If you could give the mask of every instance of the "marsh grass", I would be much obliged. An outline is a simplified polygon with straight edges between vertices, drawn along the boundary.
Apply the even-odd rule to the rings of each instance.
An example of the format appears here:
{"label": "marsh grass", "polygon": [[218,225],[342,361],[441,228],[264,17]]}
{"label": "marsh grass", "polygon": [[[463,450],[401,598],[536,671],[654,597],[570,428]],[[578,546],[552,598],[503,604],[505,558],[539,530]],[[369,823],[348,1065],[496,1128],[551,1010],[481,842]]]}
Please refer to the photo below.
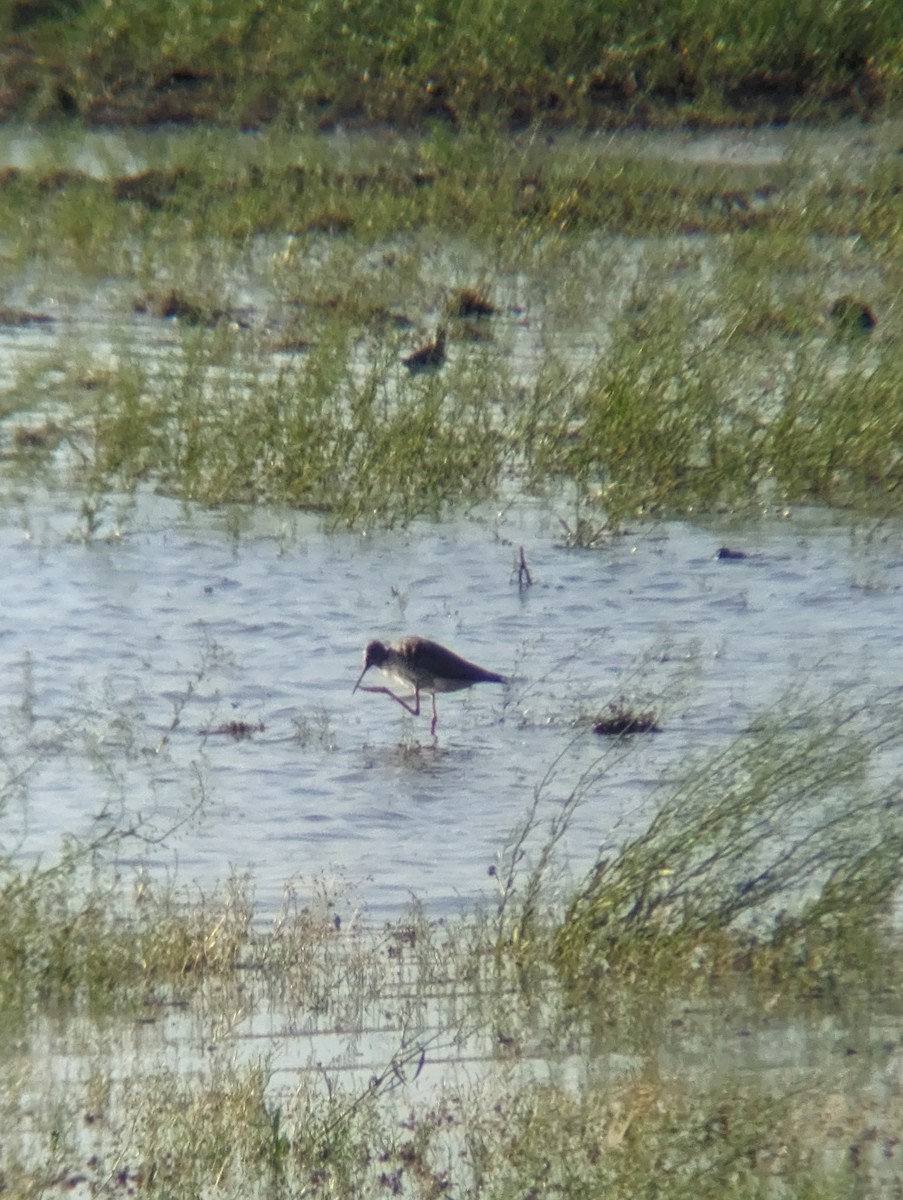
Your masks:
{"label": "marsh grass", "polygon": [[[472,342],[459,321],[452,326],[449,362],[437,373],[409,378],[400,361],[416,338],[395,327],[382,283],[303,301],[284,328],[303,331],[304,353],[279,353],[280,339],[225,319],[172,322],[175,345],[153,363],[124,346],[113,365],[93,370],[83,354],[61,375],[58,353],[28,374],[18,392],[11,461],[22,481],[66,464],[87,495],[96,499],[149,482],[177,497],[206,504],[275,502],[322,512],[330,523],[355,526],[404,524],[421,515],[435,517],[517,488],[560,495],[563,484],[576,498],[566,518],[568,542],[587,546],[638,517],[802,501],[849,507],[884,515],[898,509],[902,422],[900,361],[891,331],[876,339],[833,337],[826,306],[756,296],[740,309],[738,276],[730,274],[722,307],[674,292],[636,298],[598,335],[606,340],[588,361],[566,360],[556,346],[545,348],[526,387],[505,345],[509,333]],[[25,419],[29,394],[42,396],[41,420]]]}
{"label": "marsh grass", "polygon": [[[17,420],[11,457],[20,477],[70,467],[95,510],[107,493],[149,482],[174,495],[205,504],[277,502],[322,512],[331,524],[396,526],[518,490],[575,495],[567,540],[585,546],[637,517],[813,501],[888,515],[898,508],[901,417],[898,300],[891,284],[900,229],[900,166],[892,162],[856,178],[837,167],[792,185],[788,166],[746,169],[738,182],[722,168],[591,154],[583,146],[539,157],[533,139],[503,141],[488,127],[454,137],[442,129],[375,164],[339,165],[321,149],[307,163],[285,163],[274,148],[259,150],[260,161],[230,163],[221,145],[208,168],[190,160],[111,183],[68,172],[10,171],[1,177],[0,231],[8,235],[12,268],[39,260],[55,280],[61,265],[92,280],[114,271],[124,282],[104,302],[142,309],[127,319],[163,344],[152,359],[120,332],[94,363],[77,329],[50,330],[47,358],[24,367],[4,406]],[[862,281],[861,297],[877,314],[877,326],[866,339],[844,336],[830,314],[848,274]],[[444,319],[449,325],[449,361],[431,377],[407,378],[401,359]],[[456,314],[467,291],[493,295],[496,312],[476,324]],[[517,358],[525,327],[532,334],[526,360]]]}
{"label": "marsh grass", "polygon": [[[404,342],[382,327],[361,339],[345,321],[329,318],[305,354],[261,356],[256,336],[234,327],[189,325],[180,330],[178,348],[153,375],[138,358],[125,358],[76,397],[67,415],[62,399],[49,420],[16,424],[13,462],[21,479],[53,471],[61,452],[89,497],[152,483],[175,496],[204,504],[276,502],[322,512],[332,524],[393,526],[488,499],[513,485],[537,491],[572,488],[576,504],[566,518],[568,542],[588,546],[637,517],[794,501],[816,502],[887,514],[899,506],[901,445],[900,366],[892,346],[788,340],[786,328],[735,326],[722,336],[719,354],[689,349],[698,338],[694,315],[670,300],[615,322],[611,346],[584,375],[567,369],[551,356],[527,394],[492,344],[453,347],[454,360],[438,374],[410,379],[399,366]],[[782,342],[778,360],[765,354],[765,339]]]}
{"label": "marsh grass", "polygon": [[86,470],[91,488],[132,487],[147,477],[177,496],[211,505],[226,502],[273,501],[318,510],[349,526],[375,520],[388,525],[407,522],[418,515],[440,516],[450,504],[476,501],[493,493],[506,457],[504,442],[492,424],[490,405],[471,392],[470,402],[452,404],[444,379],[409,379],[397,372],[393,381],[384,353],[373,362],[356,363],[350,326],[333,320],[311,352],[299,361],[284,361],[267,370],[240,334],[198,327],[184,331],[181,352],[170,363],[171,375],[141,382],[133,367],[116,376],[96,401],[89,430],[90,445],[97,448]]}
{"label": "marsh grass", "polygon": [[[131,890],[104,870],[102,847],[72,843],[61,866],[30,872],[4,858],[0,894],[0,1038],[22,1040],[73,1063],[62,1084],[49,1071],[4,1070],[0,1104],[9,1135],[0,1148],[0,1169],[17,1196],[79,1186],[131,1186],[166,1195],[269,1195],[402,1194],[430,1198],[453,1189],[490,1196],[641,1194],[665,1177],[674,1195],[770,1194],[778,1186],[800,1195],[848,1195],[852,1180],[872,1189],[894,1168],[899,1111],[893,1087],[881,1088],[899,985],[898,931],[890,919],[903,838],[894,762],[901,732],[893,695],[856,711],[796,698],[776,706],[722,753],[701,758],[670,782],[647,828],[610,853],[563,910],[556,860],[574,811],[603,783],[607,755],[589,768],[556,811],[538,857],[524,854],[562,762],[550,766],[509,849],[497,911],[433,923],[418,906],[382,930],[334,918],[346,906],[341,879],[290,890],[274,922],[259,923],[247,879],[232,879],[216,895],[190,898],[146,883]],[[772,1062],[775,1013],[783,1026],[799,1029],[806,1052],[777,1070]],[[123,1073],[136,1016],[142,1020],[142,1055]],[[749,1060],[737,1061],[737,1028],[747,1030]],[[758,1038],[768,1070],[756,1070]],[[296,1063],[298,1038],[310,1063]]]}
{"label": "marsh grass", "polygon": [[[690,165],[595,150],[576,142],[540,155],[531,137],[511,141],[488,128],[452,137],[437,128],[428,137],[405,143],[383,161],[346,164],[318,147],[301,149],[302,163],[283,163],[277,140],[267,139],[249,164],[221,149],[208,161],[200,136],[186,165],[163,166],[107,181],[72,169],[10,168],[0,175],[0,231],[13,236],[7,256],[51,255],[88,273],[111,265],[111,250],[127,262],[132,241],[150,237],[173,248],[194,233],[238,243],[258,234],[352,236],[363,246],[418,229],[446,237],[461,235],[485,249],[527,235],[536,239],[601,231],[633,237],[715,234],[769,235],[770,239],[861,236],[874,244],[893,237],[900,227],[898,196],[901,168],[891,160],[857,176],[841,169],[807,172],[803,163],[793,175],[785,165],[727,171],[722,165]],[[756,256],[768,258],[770,242],[761,241]]]}
{"label": "marsh grass", "polygon": [[770,426],[762,447],[776,477],[784,482],[785,492],[791,500],[806,495],[818,500],[847,505],[856,502],[855,498],[870,492],[878,509],[900,486],[900,454],[903,419],[900,404],[900,376],[898,365],[886,356],[856,371],[857,348],[853,349],[849,372],[838,378],[836,373],[823,364],[802,364],[785,400],[781,414]]}
{"label": "marsh grass", "polygon": [[[624,1197],[658,1193],[665,1178],[668,1194],[677,1197],[736,1195],[768,1196],[788,1185],[799,1195],[848,1196],[855,1175],[844,1160],[844,1152],[863,1138],[863,1125],[844,1103],[837,1104],[830,1115],[839,1121],[833,1133],[813,1094],[806,1087],[783,1095],[759,1087],[728,1089],[697,1087],[649,1073],[624,1082],[590,1085],[576,1094],[554,1084],[521,1091],[498,1102],[495,1128],[485,1125],[474,1138],[478,1160],[495,1185],[492,1195],[514,1196],[535,1189],[549,1195],[588,1196],[603,1194]],[[887,1139],[890,1128],[886,1120],[879,1125],[879,1138]],[[866,1170],[861,1177],[874,1180],[875,1175]]]}
{"label": "marsh grass", "polygon": [[573,902],[557,934],[555,956],[567,984],[585,994],[605,985],[606,976],[660,980],[679,977],[684,988],[735,970],[750,971],[769,987],[836,996],[853,981],[880,980],[884,969],[886,924],[898,886],[903,829],[896,779],[879,766],[883,750],[898,743],[899,730],[895,696],[890,695],[867,710],[781,705],[773,715],[761,717],[738,743],[697,763],[667,789],[648,828],[612,858],[601,860]]}
{"label": "marsh grass", "polygon": [[58,865],[22,874],[8,858],[0,862],[0,891],[2,984],[0,999],[5,1015],[42,1009],[58,1012],[69,1008],[98,1016],[103,1013],[136,1013],[148,1004],[192,994],[212,976],[231,975],[237,967],[239,949],[246,941],[251,912],[236,883],[222,896],[185,910],[170,896],[159,896],[152,905],[144,891],[135,907],[127,905],[119,889],[98,875],[93,882],[87,859],[96,857],[102,846],[72,845]]}
{"label": "marsh grass", "polygon": [[585,376],[574,375],[563,385],[541,384],[521,411],[520,444],[525,448],[527,480],[536,489],[555,476],[573,485],[578,500],[575,519],[568,518],[570,541],[590,545],[605,528],[648,514],[754,507],[778,496],[784,501],[812,501],[885,513],[896,506],[903,411],[899,403],[901,374],[892,344],[870,347],[864,341],[831,342],[822,316],[773,303],[748,306],[736,322],[729,311],[719,313],[717,330],[695,302],[666,296],[614,321],[611,344]]}
{"label": "marsh grass", "polygon": [[[271,1196],[361,1194],[435,1197],[456,1186],[467,1194],[512,1197],[526,1194],[631,1196],[656,1191],[664,1174],[675,1196],[768,1195],[787,1185],[798,1195],[847,1196],[854,1186],[875,1186],[893,1177],[893,1164],[881,1163],[882,1154],[894,1155],[894,1112],[869,1103],[866,1087],[849,1072],[832,1074],[830,1092],[800,1083],[782,1093],[762,1087],[719,1087],[714,1080],[695,1085],[647,1072],[632,1080],[591,1081],[578,1089],[538,1080],[521,1085],[501,1070],[482,1086],[449,1090],[419,1111],[401,1114],[377,1086],[355,1094],[335,1086],[327,1099],[306,1079],[278,1101],[273,1098],[268,1066],[225,1066],[209,1069],[201,1085],[164,1072],[146,1082],[141,1093],[122,1097],[124,1107],[136,1115],[113,1151],[93,1155],[77,1174],[97,1187],[112,1180],[168,1195],[191,1195],[212,1186],[225,1197],[263,1193]],[[60,1184],[76,1175],[60,1171]]]}

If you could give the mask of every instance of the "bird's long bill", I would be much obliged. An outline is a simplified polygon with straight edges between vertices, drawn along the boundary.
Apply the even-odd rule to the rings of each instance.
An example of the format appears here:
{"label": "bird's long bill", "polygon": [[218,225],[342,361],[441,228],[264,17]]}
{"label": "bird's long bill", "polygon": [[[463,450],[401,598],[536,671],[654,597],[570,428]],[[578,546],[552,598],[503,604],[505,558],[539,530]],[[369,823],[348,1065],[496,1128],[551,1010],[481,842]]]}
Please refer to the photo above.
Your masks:
{"label": "bird's long bill", "polygon": [[369,669],[370,664],[365,664],[365,665],[353,689],[352,694],[357,690],[364,676]]}

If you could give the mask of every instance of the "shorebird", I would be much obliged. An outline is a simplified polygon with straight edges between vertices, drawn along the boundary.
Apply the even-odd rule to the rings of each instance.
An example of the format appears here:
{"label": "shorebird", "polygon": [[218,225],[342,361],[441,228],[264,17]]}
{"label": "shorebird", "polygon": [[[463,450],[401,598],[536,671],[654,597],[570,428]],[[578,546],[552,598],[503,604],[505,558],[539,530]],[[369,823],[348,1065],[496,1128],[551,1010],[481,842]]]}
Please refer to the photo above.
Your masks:
{"label": "shorebird", "polygon": [[[359,690],[389,695],[415,717],[420,713],[420,691],[429,692],[432,698],[431,736],[435,736],[437,722],[436,693],[462,690],[481,682],[506,683],[506,677],[471,663],[433,641],[415,636],[409,636],[396,643],[387,645],[377,640],[371,641],[365,649],[364,666],[353,691]],[[403,684],[414,688],[413,697],[402,698],[386,687],[361,686],[361,681],[368,670],[375,666]]]}
{"label": "shorebird", "polygon": [[445,327],[440,325],[437,329],[434,340],[418,349],[403,360],[403,364],[413,375],[429,370],[437,369],[445,363],[446,353],[445,349],[446,339],[446,332]]}

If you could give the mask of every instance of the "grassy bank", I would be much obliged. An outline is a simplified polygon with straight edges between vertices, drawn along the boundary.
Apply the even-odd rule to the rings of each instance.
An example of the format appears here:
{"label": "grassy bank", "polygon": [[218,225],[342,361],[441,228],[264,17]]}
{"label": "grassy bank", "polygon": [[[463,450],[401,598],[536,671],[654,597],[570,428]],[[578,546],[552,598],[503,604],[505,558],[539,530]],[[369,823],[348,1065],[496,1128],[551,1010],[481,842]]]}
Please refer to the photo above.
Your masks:
{"label": "grassy bank", "polygon": [[4,118],[83,118],[92,124],[204,121],[256,127],[275,121],[321,126],[348,119],[413,124],[439,119],[459,129],[486,118],[511,127],[535,122],[598,125],[752,122],[807,116],[861,115],[899,96],[903,79],[903,17],[895,0],[857,0],[824,6],[804,0],[683,4],[676,0],[657,5],[554,3],[549,0],[456,6],[371,0],[336,6],[292,0],[275,5],[239,2],[211,6],[198,0],[135,1],[112,8],[98,0],[17,0],[4,8],[0,52],[5,82],[0,112]]}
{"label": "grassy bank", "polygon": [[97,847],[71,847],[63,866],[23,874],[10,857],[0,861],[0,1036],[3,1046],[1,1179],[16,1197],[133,1187],[152,1195],[347,1194],[524,1196],[646,1195],[663,1185],[675,1196],[874,1194],[897,1169],[900,1094],[890,1081],[899,1053],[900,931],[890,919],[902,836],[898,784],[881,767],[884,749],[899,742],[899,720],[890,697],[866,713],[788,701],[727,749],[666,786],[648,829],[599,863],[568,906],[556,900],[544,877],[555,868],[555,828],[605,780],[591,769],[561,810],[546,848],[528,865],[522,831],[499,870],[499,909],[436,924],[415,909],[390,926],[341,928],[327,890],[302,908],[292,892],[274,923],[253,922],[253,894],[241,879],[200,902],[110,879]]}

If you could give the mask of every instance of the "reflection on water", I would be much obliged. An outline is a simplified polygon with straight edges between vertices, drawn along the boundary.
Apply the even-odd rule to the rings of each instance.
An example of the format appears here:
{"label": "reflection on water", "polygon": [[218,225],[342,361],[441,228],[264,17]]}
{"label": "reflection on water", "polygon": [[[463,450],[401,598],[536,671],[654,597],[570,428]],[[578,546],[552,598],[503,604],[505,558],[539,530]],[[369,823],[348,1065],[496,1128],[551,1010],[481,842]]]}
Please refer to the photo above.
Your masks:
{"label": "reflection on water", "polygon": [[[783,521],[722,529],[680,524],[644,528],[588,553],[561,549],[555,509],[525,504],[479,518],[369,537],[322,533],[306,520],[258,514],[238,540],[221,514],[187,516],[173,503],[147,496],[129,536],[83,543],[58,534],[68,526],[51,501],[30,500],[25,530],[9,510],[0,535],[4,568],[0,631],[7,781],[3,842],[26,855],[54,853],[66,831],[88,832],[101,808],[139,811],[164,828],[198,808],[196,816],[164,848],[143,848],[129,861],[208,888],[234,870],[251,872],[263,912],[275,911],[286,879],[324,875],[349,881],[349,905],[362,902],[374,916],[397,914],[413,892],[438,914],[494,895],[490,870],[551,764],[556,764],[542,790],[538,836],[587,771],[594,777],[563,848],[572,872],[579,876],[603,844],[619,837],[648,815],[649,795],[662,774],[690,752],[723,746],[787,688],[859,698],[898,686],[902,637],[898,614],[903,565],[897,533],[861,539],[831,516],[800,513]],[[506,691],[474,691],[443,697],[438,742],[430,741],[428,713],[415,720],[382,695],[351,694],[367,639],[424,634],[513,677]],[[607,742],[581,723],[621,695],[656,710],[663,734]],[[264,727],[247,739],[204,733],[234,720]],[[519,590],[514,558],[523,544],[535,583]],[[724,541],[749,552],[745,559],[717,559]]]}

